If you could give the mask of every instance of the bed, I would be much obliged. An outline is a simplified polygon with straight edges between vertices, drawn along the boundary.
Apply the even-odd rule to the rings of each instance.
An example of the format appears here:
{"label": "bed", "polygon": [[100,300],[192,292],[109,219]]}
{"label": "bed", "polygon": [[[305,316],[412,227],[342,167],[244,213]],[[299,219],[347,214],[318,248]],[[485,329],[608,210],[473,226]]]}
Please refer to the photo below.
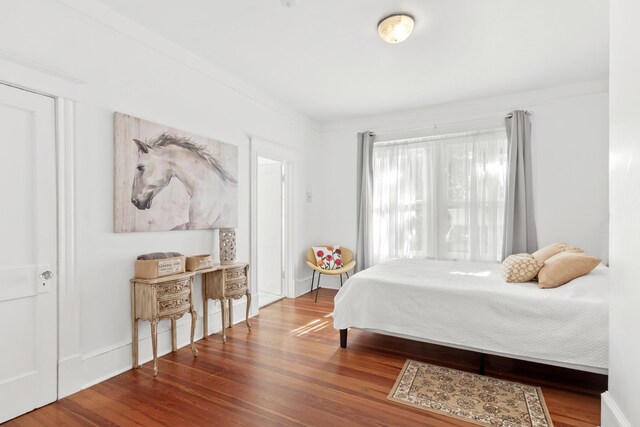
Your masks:
{"label": "bed", "polygon": [[377,265],[352,276],[336,295],[333,315],[335,328],[341,330],[341,346],[346,347],[348,328],[355,328],[490,354],[542,363],[606,375],[608,364],[608,268],[600,264],[593,272],[554,289],[539,289],[534,282],[515,284],[506,283],[502,276],[500,264],[414,259],[399,259]]}

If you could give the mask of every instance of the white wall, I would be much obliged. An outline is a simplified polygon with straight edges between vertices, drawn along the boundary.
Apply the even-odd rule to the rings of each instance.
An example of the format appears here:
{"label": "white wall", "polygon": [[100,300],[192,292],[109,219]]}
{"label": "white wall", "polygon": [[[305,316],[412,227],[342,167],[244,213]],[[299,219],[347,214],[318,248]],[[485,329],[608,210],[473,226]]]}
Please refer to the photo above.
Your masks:
{"label": "white wall", "polygon": [[[68,82],[84,82],[77,86],[76,198],[77,256],[76,279],[81,289],[79,317],[79,337],[62,337],[60,351],[60,382],[63,395],[127,369],[131,366],[130,280],[137,254],[155,251],[178,251],[188,254],[212,252],[217,259],[217,231],[183,231],[116,234],[112,232],[113,206],[113,112],[120,111],[239,146],[239,224],[237,230],[238,260],[249,260],[249,142],[251,136],[259,136],[286,146],[298,152],[302,161],[296,168],[295,185],[295,253],[301,253],[312,244],[305,223],[310,214],[304,199],[307,177],[307,148],[318,141],[317,127],[313,122],[154,34],[89,0],[14,0],[3,2],[0,18],[0,56],[59,77]],[[141,322],[141,362],[151,358],[148,323]],[[169,351],[168,321],[160,324],[159,352]],[[188,316],[179,321],[178,343],[183,345],[188,341]],[[211,301],[211,331],[220,328],[219,306]],[[196,292],[196,310],[202,315],[200,292]],[[242,306],[238,306],[235,318],[239,321],[245,316]],[[0,81],[13,81],[0,67]],[[302,265],[302,258],[295,265],[297,278]],[[201,318],[196,334],[201,337]],[[47,86],[44,78],[37,85]],[[194,289],[200,290],[199,278]]]}
{"label": "white wall", "polygon": [[[586,252],[607,258],[608,187],[608,102],[607,83],[598,81],[563,87],[460,102],[324,125],[322,135],[322,143],[313,155],[318,157],[317,170],[338,173],[340,177],[340,190],[314,182],[314,206],[321,211],[321,223],[312,231],[316,241],[328,244],[340,244],[353,249],[356,239],[356,135],[358,131],[373,130],[385,138],[398,137],[399,131],[437,124],[440,129],[455,128],[461,124],[466,128],[489,122],[501,125],[505,114],[517,107],[532,111],[532,147],[535,206],[539,245],[543,246],[558,241],[565,241],[584,248]],[[417,129],[409,133],[414,135],[431,131]],[[332,281],[323,279],[323,285],[330,287]],[[333,280],[333,287],[339,286],[339,281]]]}
{"label": "white wall", "polygon": [[636,273],[640,248],[640,80],[640,28],[632,17],[640,16],[640,3],[636,0],[612,0],[610,12],[610,127],[610,168],[611,254],[610,258],[611,274],[610,341],[609,391],[603,396],[602,427],[640,425],[640,371],[638,364],[640,357],[640,334],[637,329],[640,324],[640,284]]}
{"label": "white wall", "polygon": [[277,295],[282,295],[282,222],[283,218],[282,193],[282,163],[258,164],[258,189],[257,202],[258,206],[257,231],[257,284],[259,292],[266,292]]}

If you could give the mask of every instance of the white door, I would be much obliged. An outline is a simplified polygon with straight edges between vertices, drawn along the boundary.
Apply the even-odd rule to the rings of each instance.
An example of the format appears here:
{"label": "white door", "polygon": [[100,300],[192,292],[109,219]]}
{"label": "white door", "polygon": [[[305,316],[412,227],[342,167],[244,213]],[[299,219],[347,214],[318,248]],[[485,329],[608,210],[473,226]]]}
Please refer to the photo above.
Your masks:
{"label": "white door", "polygon": [[283,294],[283,211],[283,166],[281,162],[258,156],[257,178],[257,278],[259,307],[269,304],[282,298]]}
{"label": "white door", "polygon": [[55,103],[52,98],[0,84],[0,423],[57,399],[57,284],[56,275],[57,255],[55,113]]}

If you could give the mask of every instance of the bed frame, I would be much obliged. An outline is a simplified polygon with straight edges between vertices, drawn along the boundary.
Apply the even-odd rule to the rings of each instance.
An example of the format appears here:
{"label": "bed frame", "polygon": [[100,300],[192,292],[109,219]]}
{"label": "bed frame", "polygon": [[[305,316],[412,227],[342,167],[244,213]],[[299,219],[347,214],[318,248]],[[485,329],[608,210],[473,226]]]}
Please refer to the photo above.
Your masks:
{"label": "bed frame", "polygon": [[341,348],[345,348],[347,347],[348,329],[340,329],[340,346]]}
{"label": "bed frame", "polygon": [[[573,368],[569,366],[556,366],[542,361],[514,358],[504,355],[486,353],[478,349],[459,348],[437,343],[373,330],[361,329],[363,331],[370,332],[432,345],[449,348],[457,348],[477,355],[479,361],[477,373],[484,376],[487,365],[491,373],[500,372],[501,375],[507,373],[516,380],[531,381],[533,377],[538,383],[572,391],[598,396],[608,389],[608,377],[606,373],[598,372],[589,372]],[[348,329],[340,329],[340,348],[347,348],[348,334]]]}
{"label": "bed frame", "polygon": [[[343,348],[347,348],[348,329],[340,329],[340,347]],[[480,352],[480,361],[479,374],[484,376],[485,372],[485,353]]]}

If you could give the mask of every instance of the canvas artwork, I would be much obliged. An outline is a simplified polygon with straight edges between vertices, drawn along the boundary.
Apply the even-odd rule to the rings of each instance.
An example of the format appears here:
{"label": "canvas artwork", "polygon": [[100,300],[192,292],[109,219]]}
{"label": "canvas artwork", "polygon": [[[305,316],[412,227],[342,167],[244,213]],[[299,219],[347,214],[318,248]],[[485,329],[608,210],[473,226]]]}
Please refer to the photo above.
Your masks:
{"label": "canvas artwork", "polygon": [[175,129],[121,113],[115,113],[115,193],[114,232],[121,232],[229,228],[237,228],[237,185],[238,151],[236,146]]}

